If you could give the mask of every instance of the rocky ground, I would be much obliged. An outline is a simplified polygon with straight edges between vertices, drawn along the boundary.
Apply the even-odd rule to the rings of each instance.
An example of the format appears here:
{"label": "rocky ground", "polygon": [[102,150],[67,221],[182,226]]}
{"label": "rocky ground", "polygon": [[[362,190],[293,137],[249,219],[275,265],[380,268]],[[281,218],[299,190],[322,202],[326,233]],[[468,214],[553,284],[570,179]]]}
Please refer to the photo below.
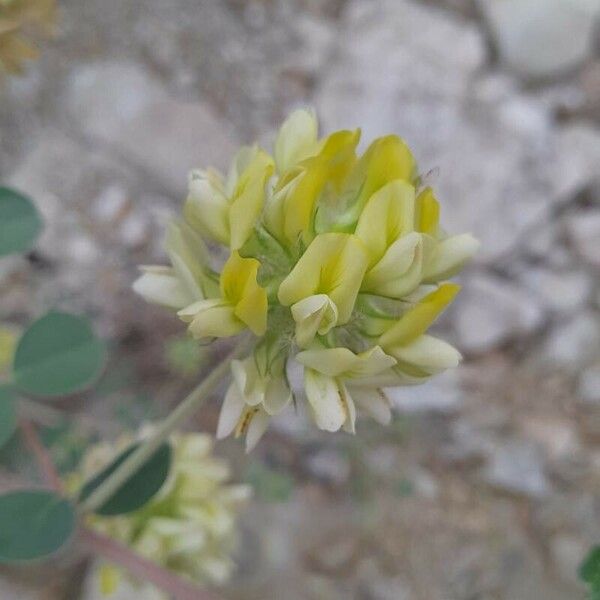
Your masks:
{"label": "rocky ground", "polygon": [[[129,291],[138,264],[162,261],[161,234],[166,217],[180,208],[189,167],[209,164],[224,167],[239,141],[264,141],[292,106],[309,102],[317,108],[325,129],[361,125],[364,139],[392,131],[406,138],[443,201],[443,219],[450,231],[473,231],[482,241],[482,252],[462,278],[464,292],[439,327],[466,355],[462,369],[421,387],[396,393],[397,419],[387,431],[362,423],[357,437],[319,435],[298,419],[282,420],[247,463],[236,444],[224,444],[244,477],[252,470],[268,501],[255,501],[244,518],[239,576],[222,594],[230,599],[483,600],[583,600],[576,578],[577,565],[591,544],[600,541],[600,61],[597,36],[600,4],[597,0],[129,0],[109,3],[86,0],[62,0],[60,29],[38,63],[0,89],[0,180],[32,194],[48,222],[36,253],[0,263],[0,318],[19,324],[54,304],[88,313],[114,345],[114,368],[131,365],[105,403],[81,400],[71,410],[93,415],[106,433],[130,420],[160,414],[185,389],[165,360],[163,339],[181,331],[180,325],[161,311],[146,306]],[[97,599],[91,580],[79,587],[85,569],[78,567],[21,589],[9,573],[0,587],[1,599]],[[214,428],[216,403],[201,424]],[[121,415],[125,392],[128,415]],[[131,391],[142,385],[143,398]]]}

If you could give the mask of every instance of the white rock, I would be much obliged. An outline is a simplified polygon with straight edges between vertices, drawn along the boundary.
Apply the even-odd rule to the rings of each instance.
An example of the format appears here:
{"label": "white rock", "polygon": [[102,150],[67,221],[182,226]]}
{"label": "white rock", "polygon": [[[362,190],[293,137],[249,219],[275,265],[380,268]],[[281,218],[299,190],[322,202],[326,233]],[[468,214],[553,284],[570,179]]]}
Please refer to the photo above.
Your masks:
{"label": "white rock", "polygon": [[426,381],[423,385],[391,388],[386,388],[385,393],[390,400],[394,409],[399,412],[410,414],[429,412],[439,412],[446,413],[456,411],[461,405],[463,398],[463,393],[460,388],[458,377],[455,371],[449,371]]}
{"label": "white rock", "polygon": [[540,302],[533,294],[510,281],[491,275],[479,274],[466,279],[460,299],[456,304],[453,318],[458,340],[459,349],[475,353],[487,351],[513,338],[529,334],[538,329],[543,324],[544,314]]}
{"label": "white rock", "polygon": [[175,101],[163,101],[149,106],[115,132],[113,143],[117,145],[123,153],[157,176],[168,186],[182,195],[186,193],[188,173],[192,168],[214,166],[226,170],[236,150],[235,138],[229,126],[218,118],[206,105],[186,103]]}
{"label": "white rock", "polygon": [[552,366],[572,370],[581,369],[595,359],[600,352],[600,319],[596,312],[588,311],[577,315],[552,330],[543,344],[541,357],[544,362]]}
{"label": "white rock", "polygon": [[127,190],[121,186],[113,184],[101,191],[93,202],[92,213],[94,217],[107,224],[113,224],[119,221],[126,211],[129,203],[129,196]]}
{"label": "white rock", "polygon": [[75,261],[83,265],[89,265],[100,259],[101,253],[97,245],[91,237],[83,233],[74,235],[68,240],[65,249],[67,254]]}
{"label": "white rock", "polygon": [[550,490],[550,485],[546,476],[540,450],[533,444],[517,440],[513,440],[509,442],[498,443],[491,451],[488,457],[488,464],[482,475],[485,481],[492,486],[511,493],[520,494],[530,497],[537,498],[547,495]]}
{"label": "white rock", "polygon": [[119,229],[119,236],[122,242],[129,248],[136,248],[142,246],[149,240],[150,232],[150,223],[147,213],[131,212],[121,223]]}
{"label": "white rock", "polygon": [[67,104],[73,119],[86,135],[111,146],[124,157],[141,166],[171,189],[183,195],[187,186],[187,174],[191,168],[213,165],[222,168],[226,167],[235,149],[235,140],[230,128],[219,119],[206,105],[186,103],[170,99],[160,82],[135,63],[125,62],[103,62],[90,65],[74,73],[67,91]]}
{"label": "white rock", "polygon": [[600,11],[600,2],[596,0],[477,0],[490,27],[501,57],[505,63],[515,71],[526,76],[541,77],[552,75],[576,66],[592,53],[595,23]]}
{"label": "white rock", "polygon": [[590,125],[578,124],[573,124],[561,128],[559,132],[558,144],[559,166],[556,170],[556,179],[557,194],[564,198],[569,198],[591,183],[600,181],[600,173],[598,169],[600,162],[600,131]]}
{"label": "white rock", "polygon": [[340,485],[347,481],[350,474],[350,465],[346,457],[334,449],[330,448],[323,448],[306,458],[306,466],[313,476],[333,484]]}
{"label": "white rock", "polygon": [[537,416],[523,418],[520,426],[524,433],[527,439],[534,441],[544,448],[547,456],[553,459],[568,459],[573,457],[580,448],[580,442],[575,425],[567,420],[550,417]]}
{"label": "white rock", "polygon": [[74,71],[68,84],[67,93],[67,107],[85,134],[110,141],[112,137],[124,124],[137,117],[145,109],[155,103],[166,99],[167,95],[160,81],[151,76],[143,67],[131,62],[101,62],[93,63]]}
{"label": "white rock", "polygon": [[600,268],[600,209],[593,209],[580,212],[570,216],[567,220],[567,229],[569,237],[577,253],[587,262],[595,267]]}
{"label": "white rock", "polygon": [[591,297],[592,289],[592,279],[585,270],[551,271],[547,269],[530,269],[522,274],[521,280],[523,285],[535,293],[548,309],[558,312],[572,312],[582,307]]}
{"label": "white rock", "polygon": [[547,215],[556,199],[555,186],[556,142],[549,107],[533,96],[519,93],[505,77],[477,78],[485,52],[481,34],[474,25],[444,12],[407,0],[388,0],[370,3],[354,0],[349,3],[334,59],[324,73],[316,97],[316,105],[326,130],[362,127],[363,145],[376,136],[394,132],[405,138],[416,154],[422,174],[438,167],[440,176],[433,182],[442,203],[442,221],[449,232],[471,231],[484,242],[475,260],[492,262],[515,247],[521,236]]}
{"label": "white rock", "polygon": [[578,395],[584,402],[596,405],[600,404],[600,363],[586,368],[580,375],[577,389]]}

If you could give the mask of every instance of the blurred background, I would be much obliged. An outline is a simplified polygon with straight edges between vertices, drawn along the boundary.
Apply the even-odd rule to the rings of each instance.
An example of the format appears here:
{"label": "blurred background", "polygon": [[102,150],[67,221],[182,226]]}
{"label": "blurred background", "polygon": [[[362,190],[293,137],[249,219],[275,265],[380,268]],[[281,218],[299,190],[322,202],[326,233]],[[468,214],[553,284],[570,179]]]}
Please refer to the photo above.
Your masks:
{"label": "blurred background", "polygon": [[[61,0],[58,33],[21,78],[8,79],[0,90],[0,180],[33,196],[48,225],[34,253],[0,262],[0,321],[16,329],[54,305],[89,314],[112,347],[112,361],[96,392],[58,403],[75,417],[73,428],[47,427],[46,440],[65,473],[73,468],[88,438],[114,436],[134,425],[163,415],[227,347],[199,348],[185,339],[183,324],[163,310],[147,305],[130,291],[137,265],[165,262],[161,241],[166,220],[180,209],[186,192],[188,168],[209,165],[225,168],[237,145],[258,139],[264,145],[291,108],[306,104],[316,107],[324,133],[340,127],[363,127],[363,146],[374,136],[393,132],[405,137],[442,202],[442,220],[449,232],[472,231],[482,242],[482,251],[460,280],[465,289],[437,327],[466,355],[462,368],[420,387],[398,390],[393,399],[397,415],[388,429],[361,421],[356,436],[323,434],[292,412],[276,420],[258,448],[247,458],[238,442],[219,443],[218,452],[234,462],[236,477],[255,486],[255,497],[242,518],[237,577],[221,593],[225,600],[580,600],[586,595],[577,582],[577,567],[591,545],[600,541],[600,106],[599,0]],[[98,600],[92,562],[57,567],[0,574],[1,600]],[[219,395],[192,426],[214,432]],[[3,453],[4,464],[34,471],[15,447]],[[114,599],[140,597],[124,586]]]}

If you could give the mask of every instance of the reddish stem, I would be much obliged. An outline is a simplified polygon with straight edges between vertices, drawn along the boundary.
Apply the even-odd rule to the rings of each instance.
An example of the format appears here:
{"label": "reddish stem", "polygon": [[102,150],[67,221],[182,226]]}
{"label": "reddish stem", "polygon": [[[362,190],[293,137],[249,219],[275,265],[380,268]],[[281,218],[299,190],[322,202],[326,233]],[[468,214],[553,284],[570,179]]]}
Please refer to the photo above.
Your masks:
{"label": "reddish stem", "polygon": [[169,594],[176,600],[217,600],[216,596],[200,588],[183,578],[134,553],[125,546],[107,536],[103,535],[88,528],[84,528],[81,533],[81,538],[95,554],[101,555],[112,563],[122,566],[132,573],[138,579],[148,581]]}
{"label": "reddish stem", "polygon": [[35,457],[42,476],[45,483],[55,491],[62,491],[62,483],[59,475],[53,463],[48,451],[44,446],[40,438],[35,425],[29,419],[21,419],[20,425],[24,438],[26,444]]}

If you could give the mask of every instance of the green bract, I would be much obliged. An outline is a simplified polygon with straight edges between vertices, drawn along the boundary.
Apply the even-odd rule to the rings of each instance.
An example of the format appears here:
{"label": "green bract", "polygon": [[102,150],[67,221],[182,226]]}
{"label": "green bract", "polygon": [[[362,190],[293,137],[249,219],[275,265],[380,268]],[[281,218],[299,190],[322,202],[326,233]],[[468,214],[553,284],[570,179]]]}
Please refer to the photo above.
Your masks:
{"label": "green bract", "polygon": [[104,343],[95,336],[87,320],[83,318],[60,312],[52,312],[33,323],[19,341],[14,360],[14,379],[18,387],[24,391],[36,395],[52,397],[75,393],[84,390],[98,378],[104,366],[106,351]]}
{"label": "green bract", "polygon": [[[127,480],[125,484],[106,502],[94,512],[101,515],[110,516],[133,512],[145,504],[160,490],[168,475],[171,462],[171,447],[167,444],[163,444],[149,460]],[[83,487],[79,500],[83,501],[115,471],[131,454],[140,444],[134,444],[118,456],[113,462],[87,483]]]}
{"label": "green bract", "polygon": [[68,541],[74,530],[76,518],[72,505],[53,492],[38,490],[27,490],[8,493],[0,496],[0,563],[13,563],[44,558],[56,551]]}
{"label": "green bract", "polygon": [[42,221],[35,207],[30,199],[16,191],[6,187],[0,187],[0,256],[22,252],[30,250],[42,228]]}

